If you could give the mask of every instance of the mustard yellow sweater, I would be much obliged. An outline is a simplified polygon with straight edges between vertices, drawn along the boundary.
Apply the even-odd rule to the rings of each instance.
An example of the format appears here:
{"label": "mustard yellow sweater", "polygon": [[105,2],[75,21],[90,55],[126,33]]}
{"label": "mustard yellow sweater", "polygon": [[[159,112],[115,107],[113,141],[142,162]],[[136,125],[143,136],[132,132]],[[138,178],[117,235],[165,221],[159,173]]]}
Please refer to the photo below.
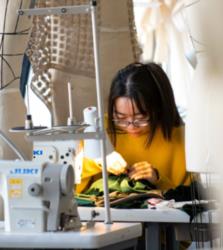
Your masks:
{"label": "mustard yellow sweater", "polygon": [[[184,131],[184,126],[173,129],[171,141],[165,140],[161,131],[161,129],[157,129],[157,130],[151,144],[146,146],[147,135],[142,135],[138,137],[134,137],[128,134],[117,134],[117,138],[115,150],[122,155],[129,165],[142,161],[146,161],[153,165],[159,172],[160,177],[156,185],[158,189],[165,190],[176,187],[181,184],[189,184],[189,179],[186,172],[185,163]],[[83,164],[82,178],[82,182],[77,187],[77,192],[83,191],[88,185],[91,178],[92,177],[101,173],[101,167],[93,161],[89,159],[84,159]]]}

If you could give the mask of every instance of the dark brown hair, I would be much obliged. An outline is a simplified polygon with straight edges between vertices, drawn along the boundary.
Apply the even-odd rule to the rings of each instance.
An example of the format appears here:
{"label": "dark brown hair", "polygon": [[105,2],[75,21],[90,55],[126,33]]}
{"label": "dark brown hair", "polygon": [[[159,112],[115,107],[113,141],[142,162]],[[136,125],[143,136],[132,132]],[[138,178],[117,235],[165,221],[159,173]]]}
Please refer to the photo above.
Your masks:
{"label": "dark brown hair", "polygon": [[168,140],[171,140],[172,131],[173,127],[178,127],[183,123],[176,106],[173,91],[170,82],[166,74],[158,64],[152,63],[145,64],[139,63],[133,63],[118,71],[112,82],[108,102],[108,131],[111,135],[112,140],[115,145],[116,141],[116,135],[117,131],[113,119],[114,110],[115,106],[115,102],[118,97],[127,97],[134,101],[140,113],[150,116],[150,131],[148,135],[148,143],[151,143],[157,128],[160,127],[162,131],[164,138]]}

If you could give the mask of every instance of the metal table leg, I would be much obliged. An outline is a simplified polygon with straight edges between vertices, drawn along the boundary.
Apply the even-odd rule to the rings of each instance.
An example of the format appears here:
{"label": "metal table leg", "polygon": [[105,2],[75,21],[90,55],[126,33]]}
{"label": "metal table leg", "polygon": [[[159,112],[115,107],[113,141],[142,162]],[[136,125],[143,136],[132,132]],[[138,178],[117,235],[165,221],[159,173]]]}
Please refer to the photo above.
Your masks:
{"label": "metal table leg", "polygon": [[174,226],[173,225],[169,225],[165,227],[166,239],[166,249],[177,250],[179,249],[179,242],[176,241],[175,232]]}
{"label": "metal table leg", "polygon": [[160,228],[159,223],[145,223],[145,236],[146,250],[160,250]]}

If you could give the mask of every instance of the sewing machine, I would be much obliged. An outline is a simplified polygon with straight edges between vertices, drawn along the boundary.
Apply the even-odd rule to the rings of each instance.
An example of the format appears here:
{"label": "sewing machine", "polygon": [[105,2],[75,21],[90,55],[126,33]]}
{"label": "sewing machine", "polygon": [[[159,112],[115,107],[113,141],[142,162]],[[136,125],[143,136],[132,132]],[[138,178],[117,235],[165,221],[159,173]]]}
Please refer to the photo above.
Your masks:
{"label": "sewing machine", "polygon": [[5,231],[10,232],[36,232],[55,231],[71,229],[79,229],[81,225],[77,211],[77,208],[73,197],[74,169],[69,165],[52,164],[48,163],[42,163],[23,161],[0,161],[0,195],[3,199]]}
{"label": "sewing machine", "polygon": [[[138,237],[142,234],[142,228],[140,223],[116,223],[110,224],[98,223],[94,223],[90,226],[80,224],[79,218],[76,205],[73,196],[74,172],[72,166],[67,165],[22,161],[0,161],[0,195],[3,199],[4,215],[4,223],[0,222],[0,248],[18,248],[22,249],[27,248],[54,248],[65,248],[70,249],[79,248],[96,249],[100,248],[105,249],[114,249],[118,246],[127,248],[128,247],[136,246]],[[69,233],[63,231],[69,230]]]}

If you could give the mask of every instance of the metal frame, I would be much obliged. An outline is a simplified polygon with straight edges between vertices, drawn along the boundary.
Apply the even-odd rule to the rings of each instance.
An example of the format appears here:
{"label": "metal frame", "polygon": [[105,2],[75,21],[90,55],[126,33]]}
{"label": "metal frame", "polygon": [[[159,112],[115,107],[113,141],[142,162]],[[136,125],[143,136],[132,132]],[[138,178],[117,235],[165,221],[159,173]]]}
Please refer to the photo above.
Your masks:
{"label": "metal frame", "polygon": [[56,7],[42,8],[24,9],[20,9],[17,11],[18,15],[24,15],[28,16],[37,15],[53,15],[72,14],[90,13],[91,9],[90,5],[82,5],[78,6],[68,6]]}
{"label": "metal frame", "polygon": [[[101,132],[91,132],[79,133],[75,133],[69,132],[65,133],[62,131],[54,130],[56,131],[49,129],[49,132],[43,129],[43,132],[39,131],[42,133],[37,134],[28,134],[28,141],[53,141],[68,140],[72,140],[91,139],[95,139],[99,140],[104,138],[104,134]],[[55,134],[53,133],[55,132]]]}
{"label": "metal frame", "polygon": [[[111,218],[110,205],[108,187],[108,179],[106,163],[106,149],[105,140],[104,117],[104,111],[102,94],[101,79],[100,73],[99,52],[98,45],[96,13],[97,1],[95,0],[91,0],[91,4],[87,5],[73,6],[69,6],[46,8],[26,9],[22,9],[18,10],[18,15],[50,15],[55,14],[59,15],[66,14],[70,14],[91,13],[92,26],[93,44],[94,55],[96,83],[97,105],[98,109],[99,119],[99,131],[98,138],[100,141],[102,156],[102,173],[103,177],[104,195],[104,201],[106,213],[105,214],[105,224],[111,224],[112,222]],[[72,138],[71,134],[68,134],[66,137]],[[84,136],[81,133],[80,136]],[[95,138],[95,135],[92,136]],[[77,134],[74,135],[77,136]]]}

